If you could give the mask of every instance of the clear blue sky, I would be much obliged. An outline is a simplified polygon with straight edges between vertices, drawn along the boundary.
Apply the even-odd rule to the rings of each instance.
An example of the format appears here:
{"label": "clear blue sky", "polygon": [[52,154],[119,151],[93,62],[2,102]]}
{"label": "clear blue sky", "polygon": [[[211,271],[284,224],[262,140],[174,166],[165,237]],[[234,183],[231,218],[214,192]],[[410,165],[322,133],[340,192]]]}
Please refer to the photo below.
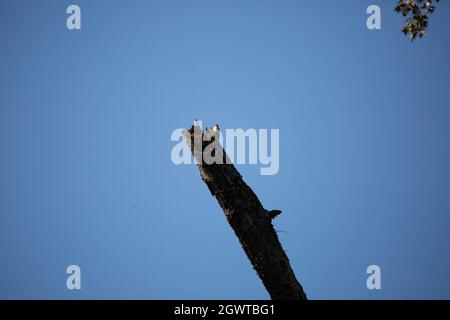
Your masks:
{"label": "clear blue sky", "polygon": [[[411,43],[399,31],[404,19],[392,11],[396,1],[267,1],[263,0],[205,1],[47,1],[1,0],[0,13],[0,298],[241,299],[266,299],[268,295],[243,252],[215,199],[211,197],[195,166],[175,166],[170,159],[172,129],[189,126],[194,118],[226,128],[280,128],[280,172],[273,176],[259,176],[259,166],[241,165],[237,167],[266,208],[284,210],[274,223],[298,278],[311,299],[450,298],[450,89],[450,5],[444,1],[431,19],[431,30],[425,39]],[[67,291],[65,269],[70,263],[82,267],[82,290]],[[82,31],[66,30],[66,6],[78,3],[82,11]],[[367,5],[378,4],[382,10],[382,31],[369,31],[366,27]],[[370,291],[366,288],[366,268],[373,263],[382,267],[382,289]]]}

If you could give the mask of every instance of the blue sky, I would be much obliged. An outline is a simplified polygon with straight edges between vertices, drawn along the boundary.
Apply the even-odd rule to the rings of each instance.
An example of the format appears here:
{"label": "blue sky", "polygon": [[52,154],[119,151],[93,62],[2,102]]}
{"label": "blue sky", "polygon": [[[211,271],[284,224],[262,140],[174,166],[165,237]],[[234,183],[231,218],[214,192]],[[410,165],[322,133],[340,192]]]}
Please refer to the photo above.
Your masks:
{"label": "blue sky", "polygon": [[[198,1],[21,1],[4,0],[0,2],[0,242],[0,298],[75,299],[265,299],[269,297],[195,166],[173,164],[170,158],[172,130],[189,126],[195,117],[210,125],[218,121],[222,128],[280,128],[280,172],[275,176],[260,176],[258,165],[238,165],[238,169],[266,208],[284,210],[274,223],[295,273],[310,299],[450,299],[449,250],[450,200],[450,76],[449,5],[445,2],[438,6],[426,38],[412,43],[399,32],[404,19],[392,11],[396,1]],[[369,31],[366,27],[366,7],[378,3],[382,11],[382,31]],[[70,291],[66,289],[66,266],[78,264],[82,271],[82,289]],[[382,267],[382,290],[366,289],[366,268],[373,263]],[[82,30],[66,30],[66,7],[78,3],[82,13]]]}

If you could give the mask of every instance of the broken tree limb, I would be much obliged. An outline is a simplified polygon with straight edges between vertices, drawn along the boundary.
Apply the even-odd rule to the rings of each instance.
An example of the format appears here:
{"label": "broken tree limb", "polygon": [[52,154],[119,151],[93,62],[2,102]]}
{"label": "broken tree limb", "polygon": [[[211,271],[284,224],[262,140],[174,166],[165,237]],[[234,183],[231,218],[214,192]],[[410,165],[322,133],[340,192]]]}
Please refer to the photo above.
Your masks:
{"label": "broken tree limb", "polygon": [[[272,224],[272,219],[282,211],[276,210],[269,211],[264,208],[251,188],[243,181],[242,177],[228,158],[217,138],[219,133],[212,133],[211,129],[204,132],[196,125],[184,131],[187,144],[195,158],[202,178],[212,195],[216,198],[224,212],[227,220],[237,236],[246,254],[272,299],[277,300],[306,300],[307,298],[290,265],[289,260],[280,243]],[[220,155],[223,161],[212,163],[204,159],[206,151],[215,142],[216,144],[213,149],[212,156]]]}

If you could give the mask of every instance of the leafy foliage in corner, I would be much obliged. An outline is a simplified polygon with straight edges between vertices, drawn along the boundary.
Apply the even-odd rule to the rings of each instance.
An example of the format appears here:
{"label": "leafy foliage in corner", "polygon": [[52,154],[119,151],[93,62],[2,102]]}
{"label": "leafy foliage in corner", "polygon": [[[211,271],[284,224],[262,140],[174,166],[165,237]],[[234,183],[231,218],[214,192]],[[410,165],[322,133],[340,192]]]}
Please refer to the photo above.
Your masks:
{"label": "leafy foliage in corner", "polygon": [[421,39],[425,35],[428,25],[429,17],[435,10],[435,6],[432,2],[437,3],[442,2],[442,0],[399,0],[394,10],[399,13],[401,13],[404,17],[408,17],[401,31],[406,35],[413,41],[418,35]]}

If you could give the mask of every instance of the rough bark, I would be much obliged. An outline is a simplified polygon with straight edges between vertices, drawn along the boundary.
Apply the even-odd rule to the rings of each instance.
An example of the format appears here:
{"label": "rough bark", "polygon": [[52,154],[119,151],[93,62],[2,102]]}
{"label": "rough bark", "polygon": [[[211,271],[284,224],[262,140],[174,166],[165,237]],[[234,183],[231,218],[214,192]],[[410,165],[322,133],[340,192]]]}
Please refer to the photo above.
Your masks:
{"label": "rough bark", "polygon": [[[216,198],[224,212],[227,220],[237,236],[246,254],[272,299],[277,300],[306,300],[307,298],[290,265],[289,260],[280,243],[272,223],[272,218],[277,215],[272,215],[264,208],[256,195],[249,186],[245,183],[233,164],[223,161],[224,164],[213,163],[207,165],[203,159],[203,151],[210,141],[202,141],[207,132],[202,132],[198,126],[192,126],[191,129],[185,131],[186,140],[196,160],[202,179],[206,184],[212,195]],[[226,154],[221,145],[217,142],[214,152],[223,152],[223,159],[227,158]]]}

